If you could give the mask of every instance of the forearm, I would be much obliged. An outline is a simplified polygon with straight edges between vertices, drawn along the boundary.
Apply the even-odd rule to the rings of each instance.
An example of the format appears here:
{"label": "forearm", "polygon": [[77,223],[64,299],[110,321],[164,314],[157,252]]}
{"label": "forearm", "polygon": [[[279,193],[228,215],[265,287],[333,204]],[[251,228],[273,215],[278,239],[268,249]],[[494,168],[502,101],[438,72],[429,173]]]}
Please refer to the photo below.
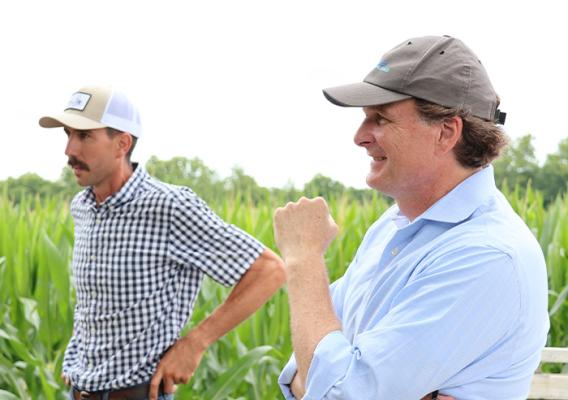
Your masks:
{"label": "forearm", "polygon": [[305,383],[307,379],[307,374],[316,348],[321,339],[332,331],[341,330],[341,324],[334,312],[329,291],[329,283],[323,256],[316,255],[301,259],[288,261],[288,290],[291,318],[292,341],[297,363],[300,381]]}
{"label": "forearm", "polygon": [[266,249],[243,276],[231,292],[224,303],[215,310],[212,314],[189,333],[195,339],[202,343],[207,347],[245,320],[264,304],[285,281],[285,273],[283,263],[272,251]]}

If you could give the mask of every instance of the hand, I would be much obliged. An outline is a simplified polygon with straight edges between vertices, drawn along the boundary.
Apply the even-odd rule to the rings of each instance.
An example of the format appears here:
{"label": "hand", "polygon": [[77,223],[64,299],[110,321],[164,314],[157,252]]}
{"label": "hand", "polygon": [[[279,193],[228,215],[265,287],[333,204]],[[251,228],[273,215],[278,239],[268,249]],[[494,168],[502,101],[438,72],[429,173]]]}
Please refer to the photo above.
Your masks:
{"label": "hand", "polygon": [[163,382],[163,388],[165,393],[173,393],[175,390],[175,384],[183,383],[184,384],[189,382],[199,364],[207,346],[204,345],[190,332],[187,336],[180,338],[165,354],[158,365],[150,383],[150,400],[157,400],[160,383]]}
{"label": "hand", "polygon": [[70,387],[71,385],[70,378],[68,377],[63,373],[61,373],[61,376],[60,376],[63,381],[65,385],[65,386]]}
{"label": "hand", "polygon": [[295,398],[299,400],[300,399],[304,396],[305,392],[304,386],[299,375],[296,373],[294,376],[290,385],[290,388]]}
{"label": "hand", "polygon": [[289,203],[283,208],[279,208],[275,211],[274,218],[274,227],[275,241],[284,259],[288,263],[292,259],[304,258],[312,256],[322,256],[331,242],[338,232],[338,228],[331,216],[330,216],[328,207],[324,199],[320,197],[310,200],[303,197],[296,203]]}

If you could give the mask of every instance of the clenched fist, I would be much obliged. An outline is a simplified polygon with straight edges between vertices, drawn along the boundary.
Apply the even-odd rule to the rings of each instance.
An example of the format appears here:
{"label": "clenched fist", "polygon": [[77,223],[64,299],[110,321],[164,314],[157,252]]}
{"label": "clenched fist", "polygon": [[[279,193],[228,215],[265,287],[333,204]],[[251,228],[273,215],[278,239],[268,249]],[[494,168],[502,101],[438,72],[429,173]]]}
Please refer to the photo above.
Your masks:
{"label": "clenched fist", "polygon": [[274,216],[274,231],[276,244],[285,262],[289,267],[292,261],[296,261],[313,257],[321,257],[338,232],[338,228],[330,214],[328,207],[324,199],[320,197],[309,199],[303,197],[296,203],[288,203],[285,207],[276,209]]}

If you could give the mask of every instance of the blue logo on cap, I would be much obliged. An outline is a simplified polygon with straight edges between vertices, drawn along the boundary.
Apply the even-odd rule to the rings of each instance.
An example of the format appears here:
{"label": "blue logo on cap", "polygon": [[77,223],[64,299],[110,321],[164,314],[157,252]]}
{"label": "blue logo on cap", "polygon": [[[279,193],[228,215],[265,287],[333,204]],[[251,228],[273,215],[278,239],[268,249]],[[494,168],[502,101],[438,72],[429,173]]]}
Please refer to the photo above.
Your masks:
{"label": "blue logo on cap", "polygon": [[380,61],[376,68],[381,71],[385,72],[389,72],[390,70],[389,66],[388,65],[387,61]]}

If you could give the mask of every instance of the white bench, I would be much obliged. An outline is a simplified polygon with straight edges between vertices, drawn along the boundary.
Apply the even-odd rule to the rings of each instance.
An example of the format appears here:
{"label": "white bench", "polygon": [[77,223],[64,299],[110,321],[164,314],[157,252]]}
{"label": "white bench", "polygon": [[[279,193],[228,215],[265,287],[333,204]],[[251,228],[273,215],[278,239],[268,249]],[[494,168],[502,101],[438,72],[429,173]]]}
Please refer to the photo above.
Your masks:
{"label": "white bench", "polygon": [[[535,374],[532,381],[530,394],[528,398],[533,399],[568,400],[568,374],[551,374],[541,373],[539,368]],[[541,363],[561,363],[568,364],[568,348],[559,348],[547,347],[542,351]]]}

